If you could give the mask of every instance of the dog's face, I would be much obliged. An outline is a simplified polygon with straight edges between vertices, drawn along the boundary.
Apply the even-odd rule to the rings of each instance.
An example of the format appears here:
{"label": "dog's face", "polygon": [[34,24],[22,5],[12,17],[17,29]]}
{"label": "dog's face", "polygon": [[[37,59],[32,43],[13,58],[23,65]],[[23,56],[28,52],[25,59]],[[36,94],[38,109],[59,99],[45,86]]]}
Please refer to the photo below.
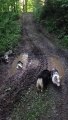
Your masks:
{"label": "dog's face", "polygon": [[60,78],[59,74],[55,73],[56,74],[53,74],[52,78],[52,82],[58,86],[59,88],[60,84]]}

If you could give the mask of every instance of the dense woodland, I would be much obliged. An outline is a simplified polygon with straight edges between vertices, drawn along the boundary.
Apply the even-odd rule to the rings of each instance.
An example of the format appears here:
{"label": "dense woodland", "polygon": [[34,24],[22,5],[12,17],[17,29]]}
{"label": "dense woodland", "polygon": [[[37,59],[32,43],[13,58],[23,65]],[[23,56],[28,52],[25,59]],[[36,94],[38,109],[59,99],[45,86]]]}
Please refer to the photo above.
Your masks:
{"label": "dense woodland", "polygon": [[68,48],[68,0],[37,0],[37,1],[35,0],[34,4],[35,8],[34,9],[34,13],[36,20],[44,25],[47,30],[51,33],[55,33],[55,34],[59,40],[58,43],[59,41],[59,45],[60,43],[63,47]]}
{"label": "dense woodland", "polygon": [[60,42],[63,46],[68,48],[68,0],[25,0],[25,2],[22,1],[24,0],[0,0],[0,54],[2,54],[9,49],[12,49],[18,42],[20,35],[20,23],[19,19],[22,11],[25,12],[33,12],[34,16],[34,18],[35,18],[37,22],[42,23],[51,34],[51,32],[55,33],[55,36],[56,34],[59,40],[59,44]]}
{"label": "dense woodland", "polygon": [[19,20],[20,10],[19,1],[17,0],[0,0],[0,53],[2,54],[9,49],[13,49],[11,48],[14,47],[16,44],[18,40],[20,31],[20,25]]}

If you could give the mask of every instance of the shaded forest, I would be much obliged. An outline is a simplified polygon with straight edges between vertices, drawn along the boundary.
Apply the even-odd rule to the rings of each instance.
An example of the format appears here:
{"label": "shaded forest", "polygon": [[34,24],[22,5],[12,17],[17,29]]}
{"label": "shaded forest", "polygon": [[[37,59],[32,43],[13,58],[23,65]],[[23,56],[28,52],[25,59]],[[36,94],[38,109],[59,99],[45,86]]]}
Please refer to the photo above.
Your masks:
{"label": "shaded forest", "polygon": [[59,40],[59,43],[63,46],[67,48],[68,48],[68,0],[5,0],[7,1],[3,0],[0,0],[0,54],[2,54],[9,49],[12,49],[18,42],[20,36],[21,26],[20,28],[20,23],[19,19],[22,12],[22,11],[25,12],[33,12],[33,13],[35,20],[40,24],[41,22],[43,26],[44,25],[47,30],[51,33],[55,33],[55,34]]}
{"label": "shaded forest", "polygon": [[13,49],[11,48],[14,47],[17,43],[19,36],[20,28],[20,24],[19,20],[20,10],[19,1],[17,0],[5,0],[7,1],[3,0],[0,0],[0,53],[2,54],[9,49]]}
{"label": "shaded forest", "polygon": [[37,0],[37,1],[35,0],[34,5],[35,6],[34,11],[35,19],[36,17],[37,22],[42,23],[45,27],[50,33],[55,33],[55,34],[59,40],[58,42],[60,42],[58,43],[67,48],[68,48],[68,0]]}

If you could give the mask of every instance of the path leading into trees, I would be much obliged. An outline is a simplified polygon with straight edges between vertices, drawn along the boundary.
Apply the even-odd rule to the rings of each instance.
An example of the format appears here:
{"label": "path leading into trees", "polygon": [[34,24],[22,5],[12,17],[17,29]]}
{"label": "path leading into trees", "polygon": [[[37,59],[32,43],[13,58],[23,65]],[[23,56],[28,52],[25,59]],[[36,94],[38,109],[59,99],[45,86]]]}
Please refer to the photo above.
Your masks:
{"label": "path leading into trees", "polygon": [[[15,49],[15,56],[11,57],[11,59],[8,65],[1,65],[0,76],[0,83],[1,81],[0,90],[0,94],[1,92],[0,98],[0,102],[1,110],[0,108],[1,120],[2,118],[5,120],[9,113],[10,112],[11,113],[12,107],[11,107],[16,100],[19,99],[19,95],[22,89],[23,90],[28,89],[31,85],[36,83],[37,76],[40,72],[48,67],[49,71],[50,70],[55,67],[56,68],[58,69],[60,74],[62,77],[61,88],[59,89],[57,88],[56,90],[52,85],[50,88],[50,93],[53,97],[54,98],[53,100],[55,104],[55,106],[53,106],[54,110],[50,119],[51,120],[67,120],[68,118],[67,112],[68,110],[68,82],[67,77],[68,79],[68,73],[67,75],[68,69],[67,58],[65,58],[63,52],[58,49],[42,32],[42,31],[36,23],[34,22],[32,14],[28,13],[29,14],[23,14],[23,16],[21,19],[22,26],[21,35],[21,41]],[[23,55],[27,56],[26,60],[26,64],[25,61],[24,59],[24,66],[22,70],[17,70],[16,67],[18,61],[21,60]],[[45,117],[45,114],[43,118],[40,118],[40,120],[50,120]],[[8,113],[7,112],[9,108],[11,108]]]}

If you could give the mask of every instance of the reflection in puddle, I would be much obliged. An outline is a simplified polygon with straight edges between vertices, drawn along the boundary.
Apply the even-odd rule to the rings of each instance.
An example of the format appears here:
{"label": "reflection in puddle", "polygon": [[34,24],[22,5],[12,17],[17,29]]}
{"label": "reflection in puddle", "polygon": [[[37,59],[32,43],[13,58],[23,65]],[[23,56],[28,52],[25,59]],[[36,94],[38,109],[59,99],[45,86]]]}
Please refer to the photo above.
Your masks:
{"label": "reflection in puddle", "polygon": [[48,69],[52,70],[50,69],[55,68],[59,71],[60,76],[62,76],[63,78],[64,74],[64,68],[62,62],[59,57],[60,56],[51,56],[53,57],[49,57],[48,60]]}
{"label": "reflection in puddle", "polygon": [[28,54],[26,53],[22,54],[20,54],[20,55],[16,57],[12,64],[11,68],[9,72],[9,77],[13,76],[17,71],[17,64],[20,60],[23,64],[23,65],[22,69],[25,70],[28,62]]}

